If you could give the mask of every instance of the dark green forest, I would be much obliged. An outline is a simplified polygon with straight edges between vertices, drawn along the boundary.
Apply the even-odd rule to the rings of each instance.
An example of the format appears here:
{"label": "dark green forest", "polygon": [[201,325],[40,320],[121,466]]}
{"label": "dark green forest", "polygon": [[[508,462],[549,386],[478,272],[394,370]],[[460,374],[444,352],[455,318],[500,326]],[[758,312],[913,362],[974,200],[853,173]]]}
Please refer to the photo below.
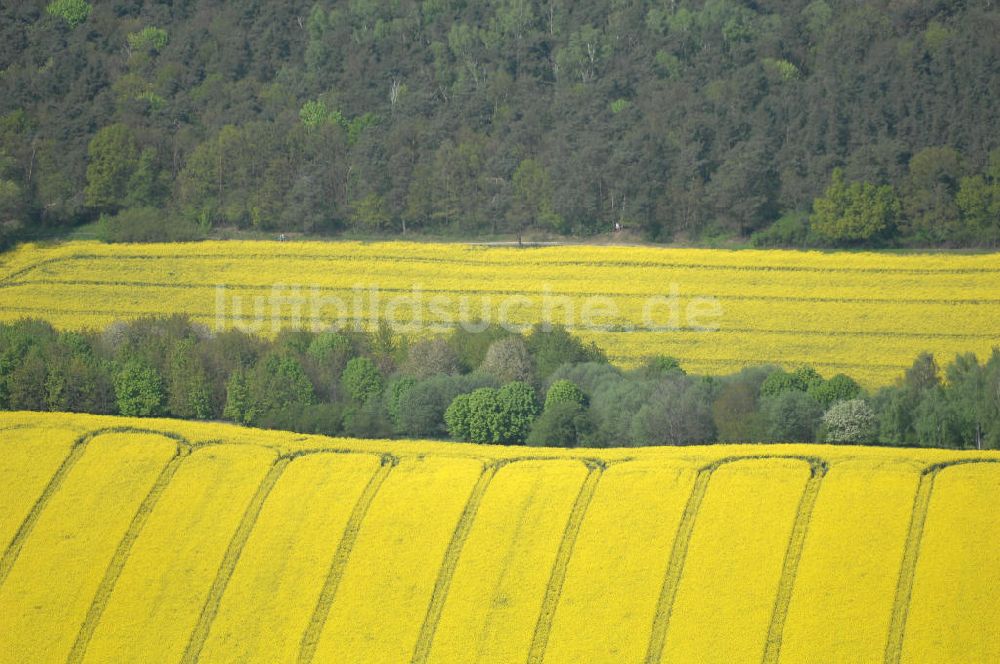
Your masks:
{"label": "dark green forest", "polygon": [[29,320],[0,324],[0,409],[79,412],[229,421],[258,427],[367,438],[449,439],[484,444],[583,447],[791,442],[1000,449],[1000,347],[982,360],[970,353],[958,355],[944,368],[928,353],[921,354],[894,384],[869,394],[847,374],[824,377],[807,365],[788,371],[775,366],[755,366],[727,376],[690,376],[673,357],[652,356],[641,366],[625,371],[610,364],[600,347],[587,345],[561,327],[538,325],[523,333],[492,325],[475,332],[460,328],[438,338],[410,339],[383,323],[371,332],[283,330],[273,341],[235,330],[213,333],[181,316],[117,322],[100,331],[58,331],[45,321]]}
{"label": "dark green forest", "polygon": [[746,241],[761,246],[913,246],[996,247],[1000,241],[1000,4],[989,0],[809,0],[610,0],[408,0],[175,2],[44,0],[0,4],[0,227],[7,238],[57,232],[98,218],[107,240],[190,239],[225,229],[315,234],[490,236],[526,232],[588,236],[610,232],[618,223],[633,236],[660,242]]}

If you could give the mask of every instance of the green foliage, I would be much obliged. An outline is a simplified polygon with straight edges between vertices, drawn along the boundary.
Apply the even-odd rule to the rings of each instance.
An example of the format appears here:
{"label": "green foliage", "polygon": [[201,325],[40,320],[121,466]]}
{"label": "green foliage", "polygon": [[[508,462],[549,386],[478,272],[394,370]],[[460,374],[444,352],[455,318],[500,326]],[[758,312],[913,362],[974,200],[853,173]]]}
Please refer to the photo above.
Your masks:
{"label": "green foliage", "polygon": [[132,130],[124,124],[118,123],[102,128],[90,142],[88,149],[89,163],[87,167],[87,185],[84,191],[85,203],[91,207],[106,209],[115,209],[124,203],[128,194],[128,184],[138,163],[139,156]]}
{"label": "green foliage", "polygon": [[790,212],[777,219],[773,224],[762,230],[754,233],[751,237],[751,244],[756,248],[786,247],[805,248],[815,243],[815,239],[811,232],[808,213]]}
{"label": "green foliage", "polygon": [[281,411],[291,406],[302,405],[311,405],[314,401],[314,389],[299,361],[292,355],[272,351],[258,362],[249,373],[247,379],[250,407],[244,414],[244,419],[249,423],[256,423],[261,416],[274,411]]}
{"label": "green foliage", "polygon": [[[595,80],[612,49],[606,37],[596,28],[590,25],[584,25],[570,35],[566,44],[555,53],[556,71],[559,78],[579,83],[589,83]],[[612,111],[616,113],[628,106],[627,100],[621,99],[611,103]],[[617,111],[614,105],[623,102]]]}
{"label": "green foliage", "polygon": [[921,392],[916,408],[912,411],[912,420],[914,437],[911,444],[932,447],[957,447],[960,439],[960,423],[957,415],[948,403],[946,393],[939,385]]}
{"label": "green foliage", "polygon": [[320,403],[309,405],[291,405],[285,408],[261,414],[257,419],[257,426],[265,428],[288,430],[309,434],[317,434],[331,436],[344,435],[344,412],[339,404]]}
{"label": "green foliage", "polygon": [[417,383],[417,379],[411,376],[404,376],[390,382],[388,388],[385,392],[386,404],[386,410],[395,430],[400,432],[403,427],[403,409],[403,402],[408,393]]}
{"label": "green foliage", "polygon": [[808,394],[814,398],[824,409],[830,408],[833,404],[843,401],[855,400],[861,395],[862,389],[856,381],[844,374],[838,374],[827,380],[812,384],[807,389]]}
{"label": "green foliage", "polygon": [[[439,375],[418,382],[401,396],[399,407],[398,430],[400,434],[413,438],[423,438],[442,437],[448,434],[450,430],[445,414],[453,400],[458,396],[482,387],[490,387],[494,385],[492,380],[474,376],[449,376]],[[460,439],[467,439],[467,436],[461,436]]]}
{"label": "green foliage", "polygon": [[116,403],[112,381],[105,367],[92,350],[89,338],[77,333],[65,332],[60,334],[54,345],[50,347],[47,356],[48,372],[45,379],[46,405],[49,410],[109,414],[116,411]]}
{"label": "green foliage", "polygon": [[969,244],[995,247],[1000,245],[1000,147],[990,153],[990,165],[985,175],[974,175],[961,178],[955,198],[955,203],[961,215],[961,223],[957,226],[953,223],[949,226],[950,234],[947,240],[954,244]]}
{"label": "green foliage", "polygon": [[[626,3],[446,2],[275,3],[206,15],[169,5],[91,6],[83,0],[57,0],[39,5],[7,2],[0,26],[0,42],[6,46],[0,92],[0,219],[0,244],[120,209],[153,206],[209,230],[236,227],[269,232],[337,233],[348,228],[366,234],[428,233],[464,237],[566,233],[586,237],[610,232],[618,222],[643,239],[701,243],[753,237],[759,246],[878,245],[999,246],[1000,197],[989,155],[1000,132],[995,39],[1000,10],[995,2],[954,3],[945,10],[912,2],[838,4],[825,0],[800,3]],[[113,146],[96,160],[87,148],[113,122],[129,127],[135,157]],[[830,169],[842,165],[845,183],[815,209],[812,234],[800,216],[828,186]]]}
{"label": "green foliage", "polygon": [[[536,324],[526,338],[526,348],[534,360],[539,379],[545,379],[561,366],[570,363],[597,362],[607,362],[606,357],[602,351],[593,344],[584,345],[581,340],[568,332],[564,326]],[[521,380],[525,378],[515,378]]]}
{"label": "green foliage", "polygon": [[877,241],[888,236],[894,229],[901,211],[901,205],[891,186],[886,185],[878,186],[867,182],[846,184],[842,170],[835,168],[832,180],[823,197],[815,199],[810,220],[811,228],[819,238],[833,244],[846,245]]}
{"label": "green foliage", "polygon": [[610,105],[610,109],[613,114],[618,114],[630,108],[632,104],[628,99],[620,98],[613,101]]}
{"label": "green foliage", "polygon": [[764,426],[758,410],[757,395],[759,387],[749,380],[734,379],[726,383],[720,390],[712,405],[712,417],[719,442],[738,443],[754,442],[762,439]]}
{"label": "green foliage", "polygon": [[798,67],[794,64],[784,59],[764,58],[762,62],[767,70],[772,71],[778,75],[783,81],[790,81],[798,79],[801,73]]}
{"label": "green foliage", "polygon": [[760,388],[760,396],[765,397],[777,396],[790,391],[808,392],[813,393],[823,385],[823,378],[816,370],[808,366],[801,366],[790,373],[778,369],[769,374],[762,382]]}
{"label": "green foliage", "polygon": [[[288,428],[298,431],[369,437],[452,438],[494,444],[551,444],[594,447],[719,442],[805,442],[815,440],[983,449],[1000,448],[1000,347],[982,364],[973,354],[958,355],[942,373],[932,355],[923,353],[896,386],[882,389],[865,401],[874,419],[857,402],[862,390],[850,377],[839,374],[825,381],[808,366],[789,372],[756,366],[726,377],[686,376],[665,363],[665,371],[643,369],[626,373],[603,362],[564,363],[547,379],[546,405],[540,416],[535,387],[519,380],[503,385],[489,373],[432,373],[422,380],[398,372],[383,391],[383,371],[365,352],[395,353],[400,345],[390,328],[376,333],[284,330],[270,341],[234,331],[215,333],[180,316],[115,323],[100,333],[57,333],[50,324],[32,319],[0,324],[0,408],[205,418],[219,417],[245,424]],[[524,346],[519,335],[504,338]],[[823,413],[832,413],[820,426]]]}
{"label": "green foliage", "polygon": [[649,441],[633,438],[633,434],[646,432],[636,432],[633,423],[638,412],[652,397],[658,387],[658,381],[626,379],[608,382],[601,390],[587,392],[591,398],[590,411],[597,427],[591,439],[594,447],[613,447],[649,444]]}
{"label": "green foliage", "polygon": [[491,388],[480,388],[469,394],[468,407],[468,414],[466,422],[468,430],[468,441],[478,443],[497,443],[496,435],[499,431],[500,408],[498,396],[498,390]]}
{"label": "green foliage", "polygon": [[346,129],[348,125],[347,121],[339,110],[330,110],[322,100],[309,100],[304,103],[299,112],[299,117],[303,125],[309,128],[316,128],[325,125],[332,125],[341,127]]}
{"label": "green foliage", "polygon": [[544,408],[547,410],[563,403],[571,403],[583,407],[587,405],[588,399],[582,390],[575,384],[571,381],[564,379],[553,381],[546,393]]}
{"label": "green foliage", "polygon": [[803,9],[801,13],[802,17],[806,20],[806,25],[809,35],[812,40],[818,40],[828,29],[832,23],[833,11],[829,4],[824,0],[814,0]]}
{"label": "green foliage", "polygon": [[594,430],[594,424],[588,412],[581,404],[570,401],[563,401],[550,406],[548,402],[543,412],[533,423],[529,434],[525,441],[527,445],[535,446],[577,447],[585,444],[588,437]]}
{"label": "green foliage", "polygon": [[316,362],[325,363],[336,362],[342,358],[346,358],[353,350],[353,346],[349,338],[340,332],[328,331],[315,335],[306,350],[306,354]]}
{"label": "green foliage", "polygon": [[172,216],[163,209],[151,207],[128,208],[114,215],[102,214],[99,219],[97,231],[98,238],[107,243],[148,242],[181,242],[202,239],[205,234],[202,228],[186,219]]}
{"label": "green foliage", "polygon": [[357,402],[363,403],[381,393],[383,387],[382,376],[374,362],[366,357],[356,357],[348,361],[341,377],[341,384],[347,395]]}
{"label": "green foliage", "polygon": [[940,385],[940,369],[932,353],[922,352],[915,360],[911,367],[906,370],[904,376],[904,384],[910,389],[916,391],[921,391],[934,388]]}
{"label": "green foliage", "polygon": [[792,391],[802,390],[800,385],[793,375],[783,370],[779,369],[769,374],[760,386],[760,397],[774,397]]}
{"label": "green foliage", "polygon": [[18,410],[46,410],[51,397],[50,375],[47,359],[37,345],[28,349],[16,368],[11,373],[6,385],[7,400],[11,409]]}
{"label": "green foliage", "polygon": [[254,420],[254,414],[246,374],[241,370],[237,370],[230,375],[226,387],[226,401],[223,412],[223,417],[229,420],[244,424],[249,424]]}
{"label": "green foliage", "polygon": [[548,170],[536,159],[525,159],[518,166],[513,175],[512,181],[515,198],[515,205],[512,209],[512,213],[519,226],[525,224],[539,225],[557,231],[562,230],[563,219],[554,209],[552,199],[552,183]]}
{"label": "green foliage", "polygon": [[686,373],[681,366],[679,361],[675,358],[671,356],[660,355],[649,358],[645,364],[640,370],[642,374],[650,378],[654,378],[675,375],[685,375]]}
{"label": "green foliage", "polygon": [[209,380],[201,358],[197,352],[195,339],[187,338],[174,344],[169,357],[169,371],[167,375],[167,409],[172,416],[189,419],[206,419],[211,417],[213,413]]}
{"label": "green foliage", "polygon": [[769,442],[814,442],[823,412],[818,402],[801,390],[792,390],[761,399],[760,407],[766,426],[765,434]]}
{"label": "green foliage", "polygon": [[687,445],[714,442],[716,434],[711,407],[711,398],[707,391],[707,385],[678,377],[658,384],[649,398],[637,411],[631,423],[631,439],[635,444],[648,445]]}
{"label": "green foliage", "polygon": [[444,416],[449,434],[453,439],[461,441],[468,441],[472,440],[471,420],[472,416],[472,397],[473,393],[456,396],[446,410]]}
{"label": "green foliage", "polygon": [[494,423],[494,427],[492,432],[493,442],[504,444],[523,444],[531,428],[531,424],[540,412],[535,391],[528,383],[516,381],[505,385],[497,391],[498,416]]}
{"label": "green foliage", "polygon": [[166,30],[153,26],[147,26],[137,32],[132,32],[127,35],[127,41],[131,50],[136,51],[150,51],[157,52],[163,50],[168,42],[168,34]]}
{"label": "green foliage", "polygon": [[526,383],[514,381],[498,389],[483,387],[455,398],[444,414],[449,432],[454,439],[478,443],[511,444],[523,444],[539,411],[534,389]]}
{"label": "green foliage", "polygon": [[165,393],[162,379],[154,367],[149,366],[138,360],[129,360],[114,376],[114,387],[118,409],[121,415],[132,417],[146,417],[162,415],[164,411]]}
{"label": "green foliage", "polygon": [[471,322],[454,328],[447,339],[449,345],[453,350],[458,360],[461,369],[467,372],[478,368],[483,362],[491,345],[495,342],[512,335],[510,331],[496,324],[486,324]]}
{"label": "green foliage", "polygon": [[393,434],[393,427],[380,399],[373,398],[362,404],[352,403],[346,406],[343,413],[343,430],[345,435],[358,438],[387,438]]}
{"label": "green foliage", "polygon": [[796,386],[798,390],[809,391],[817,389],[823,382],[822,376],[811,366],[804,365],[797,368],[791,373]]}
{"label": "green foliage", "polygon": [[383,375],[390,375],[405,349],[399,335],[387,320],[380,319],[374,330],[368,334],[368,344],[379,371]]}
{"label": "green foliage", "polygon": [[21,211],[23,203],[23,193],[21,188],[16,182],[0,178],[0,227],[4,226],[8,223],[16,220]]}
{"label": "green foliage", "polygon": [[83,0],[54,0],[46,6],[46,12],[50,15],[61,19],[67,23],[70,28],[74,28],[86,21],[91,12],[91,5]]}
{"label": "green foliage", "polygon": [[371,232],[377,232],[383,229],[389,223],[389,215],[385,208],[384,199],[373,192],[353,202],[351,220],[357,228]]}
{"label": "green foliage", "polygon": [[960,212],[956,203],[956,196],[964,170],[959,152],[949,146],[936,146],[923,149],[912,157],[909,164],[909,173],[906,183],[906,194],[903,199],[907,233],[915,243],[939,243],[947,240],[949,235],[962,232],[960,221]]}

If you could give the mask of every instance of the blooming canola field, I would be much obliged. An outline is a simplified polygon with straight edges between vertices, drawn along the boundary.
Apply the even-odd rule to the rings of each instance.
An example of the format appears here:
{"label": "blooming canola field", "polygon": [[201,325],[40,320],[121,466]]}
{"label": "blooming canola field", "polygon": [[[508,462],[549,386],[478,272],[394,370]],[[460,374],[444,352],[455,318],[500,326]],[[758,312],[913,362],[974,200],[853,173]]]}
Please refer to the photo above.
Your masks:
{"label": "blooming canola field", "polygon": [[368,328],[383,319],[416,336],[441,332],[465,321],[492,321],[520,327],[543,322],[564,324],[583,339],[596,342],[618,364],[631,367],[656,354],[675,356],[688,371],[713,374],[731,372],[752,364],[775,363],[790,367],[809,363],[826,375],[844,371],[869,387],[891,383],[920,351],[931,351],[943,362],[964,351],[985,355],[1000,341],[1000,255],[918,255],[574,246],[518,248],[451,244],[233,241],[184,244],[121,245],[75,242],[49,247],[26,245],[0,258],[0,321],[36,316],[63,328],[97,328],[122,318],[183,313],[214,329],[242,328],[270,336],[284,326]]}
{"label": "blooming canola field", "polygon": [[1000,662],[1000,552],[994,544],[1000,539],[1000,453],[802,445],[736,446],[586,450],[533,449],[412,441],[361,441],[249,429],[221,424],[66,414],[2,413],[0,422],[0,662],[511,662],[548,663],[765,662]]}

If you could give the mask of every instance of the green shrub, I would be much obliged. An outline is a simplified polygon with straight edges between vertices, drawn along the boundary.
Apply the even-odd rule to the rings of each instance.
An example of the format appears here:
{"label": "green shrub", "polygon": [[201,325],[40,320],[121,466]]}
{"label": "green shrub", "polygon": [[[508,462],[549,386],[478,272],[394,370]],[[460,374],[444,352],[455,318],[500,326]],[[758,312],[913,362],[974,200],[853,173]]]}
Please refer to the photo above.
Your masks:
{"label": "green shrub", "polygon": [[512,336],[512,332],[496,324],[484,325],[480,323],[456,326],[447,338],[447,342],[456,355],[462,370],[467,372],[476,369],[482,364],[491,345],[499,340]]}
{"label": "green shrub", "polygon": [[[495,385],[493,378],[477,375],[438,375],[418,382],[400,396],[398,411],[398,433],[413,438],[442,437],[450,432],[445,415],[447,410],[454,399],[461,394],[466,394],[480,387],[491,387]],[[467,439],[467,436],[459,436],[459,439]]]}
{"label": "green shrub", "polygon": [[46,12],[50,15],[62,19],[68,24],[70,28],[74,28],[86,21],[91,12],[91,5],[83,0],[54,0],[47,5]]}
{"label": "green shrub", "polygon": [[109,243],[136,242],[178,242],[202,239],[205,233],[197,224],[181,217],[172,216],[160,209],[149,207],[139,207],[124,210],[115,215],[103,215],[99,218],[97,233],[100,240]]}
{"label": "green shrub", "polygon": [[455,439],[478,443],[523,444],[539,409],[533,388],[526,383],[514,381],[498,389],[483,387],[455,398],[445,413],[445,418],[449,432]]}
{"label": "green shrub", "polygon": [[446,423],[448,431],[452,438],[462,441],[467,441],[471,440],[471,430],[470,426],[471,412],[471,394],[463,394],[455,397],[444,413],[444,419]]}
{"label": "green shrub", "polygon": [[575,447],[583,444],[594,428],[593,420],[585,407],[578,403],[571,401],[564,401],[550,405],[546,404],[544,411],[533,423],[529,434],[526,440],[526,444],[532,446],[544,446]]}
{"label": "green shrub", "polygon": [[398,432],[402,432],[402,410],[403,400],[408,392],[412,389],[418,380],[410,376],[404,376],[391,382],[386,392],[386,409],[394,428]]}
{"label": "green shrub", "polygon": [[761,412],[766,422],[768,442],[786,443],[803,442],[814,442],[823,411],[818,402],[803,391],[793,390],[775,396],[767,397],[761,400]]}
{"label": "green shrub", "polygon": [[577,385],[570,381],[565,379],[561,379],[552,383],[546,394],[544,409],[547,410],[561,403],[573,403],[581,406],[585,406],[587,402],[587,397]]}
{"label": "green shrub", "polygon": [[360,403],[364,403],[369,399],[381,393],[383,386],[381,374],[372,360],[366,357],[355,357],[348,362],[341,376],[341,384],[346,393],[354,400]]}
{"label": "green shrub", "polygon": [[163,414],[163,407],[165,396],[162,379],[154,368],[138,360],[129,360],[115,376],[114,381],[115,392],[119,413],[124,416],[137,417],[159,416]]}
{"label": "green shrub", "polygon": [[781,247],[792,247],[803,248],[815,245],[817,241],[811,233],[808,214],[803,212],[792,212],[781,217],[768,227],[763,230],[753,233],[750,239],[752,245],[758,248]]}
{"label": "green shrub", "polygon": [[844,374],[837,374],[830,379],[814,385],[808,389],[809,395],[816,399],[825,410],[837,402],[856,399],[862,392],[860,385],[855,380]]}
{"label": "green shrub", "polygon": [[565,327],[558,325],[549,326],[538,324],[533,327],[526,340],[527,348],[533,358],[538,377],[543,380],[564,364],[591,362],[607,362],[607,358],[602,351],[593,344],[584,345],[582,341],[568,332]]}

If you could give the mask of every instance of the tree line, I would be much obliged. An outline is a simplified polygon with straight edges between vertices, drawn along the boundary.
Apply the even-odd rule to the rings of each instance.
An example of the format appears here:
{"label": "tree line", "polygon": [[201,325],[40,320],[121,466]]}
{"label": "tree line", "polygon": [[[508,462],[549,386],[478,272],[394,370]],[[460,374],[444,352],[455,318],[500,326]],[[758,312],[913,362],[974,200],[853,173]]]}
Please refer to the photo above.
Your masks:
{"label": "tree line", "polygon": [[476,332],[460,327],[442,337],[410,339],[383,323],[371,332],[284,330],[270,340],[235,330],[214,333],[182,316],[117,322],[100,331],[58,331],[46,322],[28,319],[0,325],[0,408],[230,421],[247,425],[322,434],[375,438],[447,439],[487,444],[602,447],[767,442],[816,442],[964,448],[1000,448],[1000,347],[982,363],[974,354],[957,355],[942,371],[932,354],[921,354],[895,384],[868,393],[847,374],[824,377],[807,365],[788,372],[776,366],[756,366],[725,376],[688,375],[673,357],[657,356],[626,372],[610,364],[599,347],[583,343],[560,326],[536,326],[523,334],[492,325]]}
{"label": "tree line", "polygon": [[397,236],[413,232],[465,237],[530,231],[587,236],[622,227],[653,241],[713,241],[732,237],[764,246],[997,246],[1000,241],[1000,69],[1000,6],[990,1],[731,0],[496,0],[206,1],[89,3],[85,0],[33,0],[0,5],[0,240],[43,234],[103,217],[100,234],[108,240],[185,240],[236,227],[266,232],[339,233]]}

